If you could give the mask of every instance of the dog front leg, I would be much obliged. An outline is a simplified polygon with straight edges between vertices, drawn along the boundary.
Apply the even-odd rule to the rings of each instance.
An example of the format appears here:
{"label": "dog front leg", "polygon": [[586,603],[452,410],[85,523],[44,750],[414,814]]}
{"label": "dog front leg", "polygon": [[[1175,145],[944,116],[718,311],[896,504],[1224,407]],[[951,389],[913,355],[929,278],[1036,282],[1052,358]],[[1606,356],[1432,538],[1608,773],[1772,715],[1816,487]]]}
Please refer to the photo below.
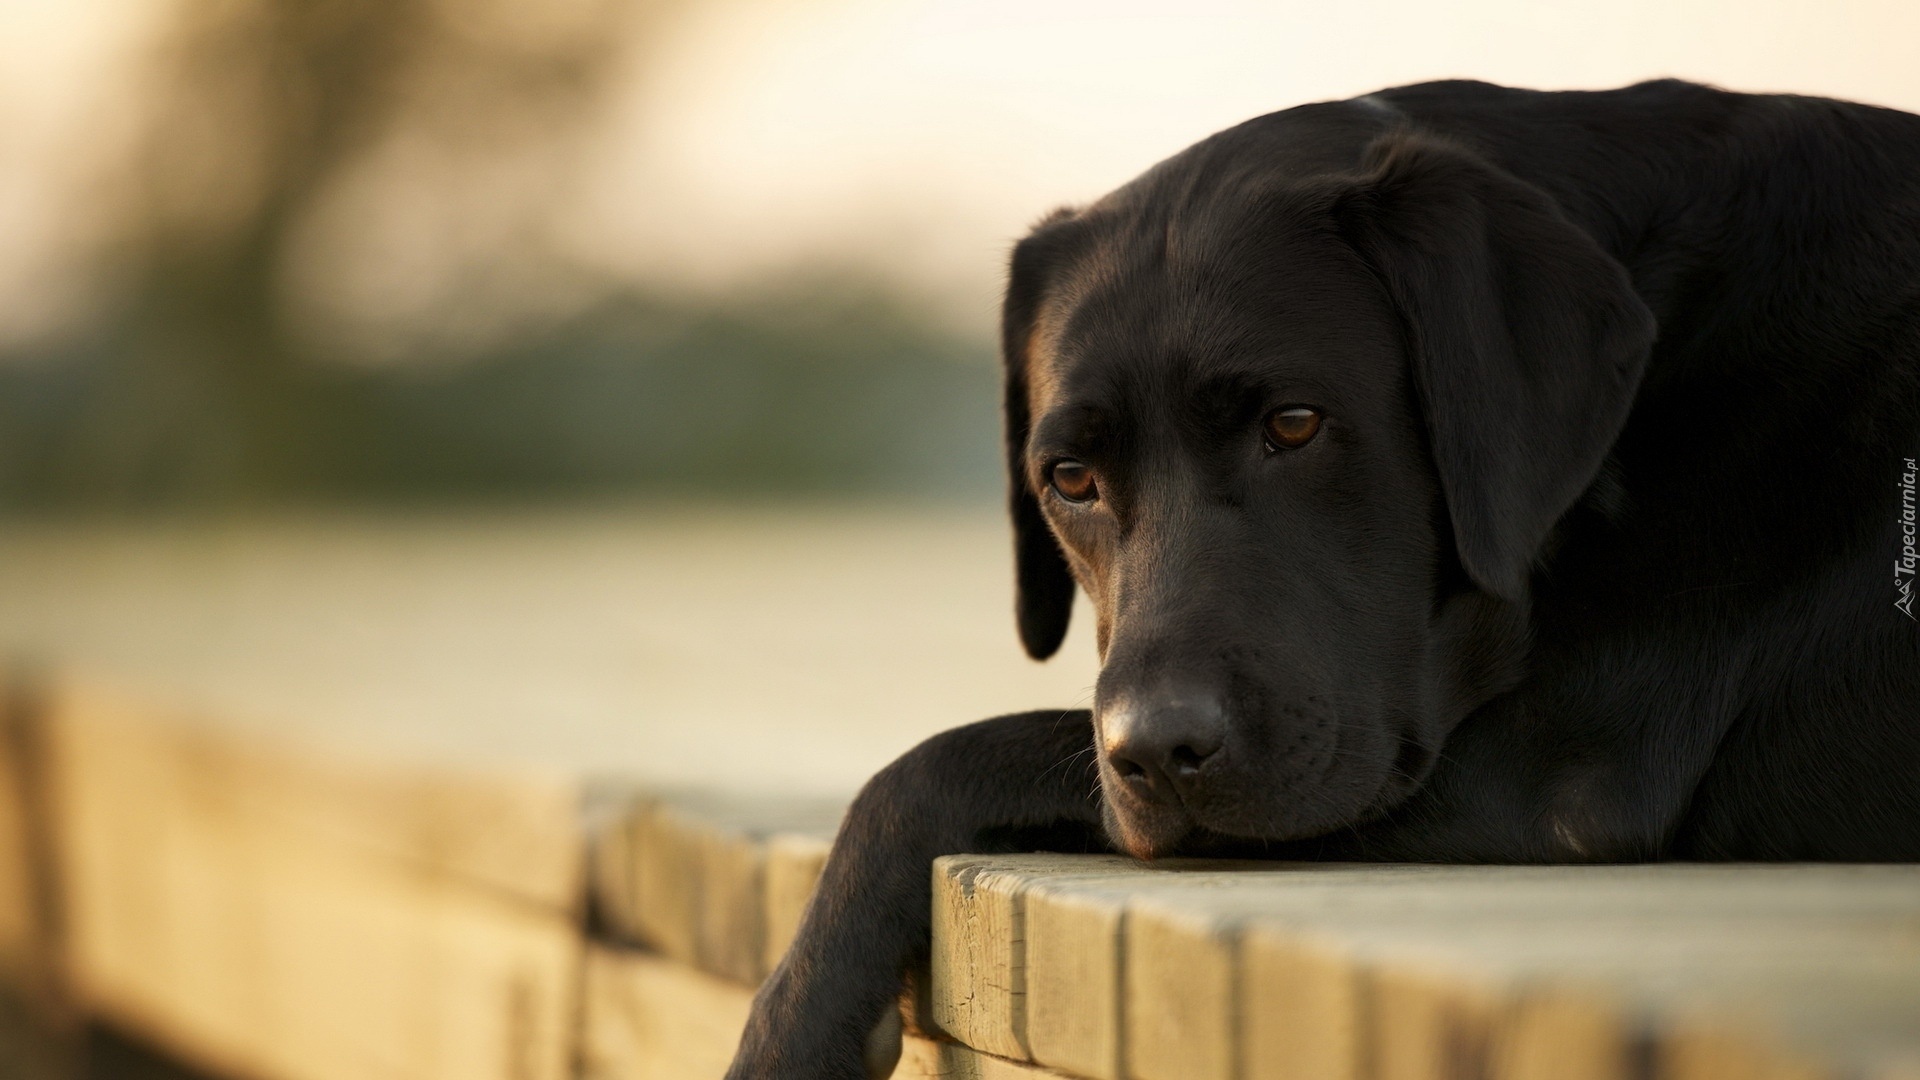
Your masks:
{"label": "dog front leg", "polygon": [[864,787],[848,811],[793,946],[758,992],[728,1080],[854,1079],[887,1072],[898,1053],[897,1028],[881,1025],[893,1009],[908,969],[926,963],[930,947],[931,861],[944,854],[1051,846],[1079,850],[1104,849],[1099,823],[1099,786],[1089,712],[1055,710],[1012,715],[971,724],[930,738],[883,770]]}

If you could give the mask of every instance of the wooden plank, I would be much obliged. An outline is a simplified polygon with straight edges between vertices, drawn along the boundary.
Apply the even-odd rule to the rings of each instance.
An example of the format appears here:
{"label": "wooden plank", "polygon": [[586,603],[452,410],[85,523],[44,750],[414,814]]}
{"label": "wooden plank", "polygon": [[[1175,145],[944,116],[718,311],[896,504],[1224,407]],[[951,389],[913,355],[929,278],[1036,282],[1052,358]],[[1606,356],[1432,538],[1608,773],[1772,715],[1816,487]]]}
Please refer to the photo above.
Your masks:
{"label": "wooden plank", "polygon": [[267,737],[181,703],[132,692],[91,674],[58,674],[46,691],[68,728],[84,723],[89,748],[116,741],[144,747],[169,761],[200,802],[259,820],[259,825],[317,837],[409,865],[427,874],[463,881],[554,910],[577,911],[582,896],[586,847],[581,822],[584,784],[546,769],[434,765],[345,753],[332,744]]}
{"label": "wooden plank", "polygon": [[1736,1035],[1720,1029],[1674,1031],[1660,1040],[1654,1055],[1654,1074],[1662,1080],[1832,1080],[1836,1073],[1768,1038],[1750,1032]]}
{"label": "wooden plank", "polygon": [[[1784,1063],[1809,1056],[1859,1071],[1904,1069],[1920,1025],[1920,867],[1464,867],[1268,866],[1265,873],[1225,872],[1215,865],[1076,873],[1057,857],[1025,864],[1018,856],[947,861],[1018,899],[1026,972],[996,971],[988,980],[1026,987],[1023,1030],[1034,1060],[1057,1065],[1064,1045],[1077,1072],[1100,1080],[1370,1075],[1388,1080],[1465,1076],[1615,1079],[1634,1075],[1643,1044],[1658,1053],[1671,1033],[1674,1069],[1699,1071],[1702,1054],[1683,1050],[1721,1031],[1776,1032],[1787,1049],[1763,1052]],[[1063,1005],[1078,990],[1080,1040],[1046,1041],[1042,986],[1058,985]],[[1016,954],[987,942],[970,962],[1009,968]],[[1117,978],[1125,988],[1117,1024],[1099,994]],[[1844,1006],[1824,1004],[1845,986]]]}
{"label": "wooden plank", "polygon": [[37,997],[45,991],[52,964],[46,948],[55,931],[50,903],[42,785],[42,758],[37,710],[29,688],[0,668],[0,976],[26,997]]}
{"label": "wooden plank", "polygon": [[589,799],[585,823],[588,830],[588,909],[597,923],[596,932],[611,939],[633,943],[639,940],[636,913],[641,905],[638,851],[641,843],[638,833],[651,808],[651,798],[640,792],[624,791],[616,794],[602,791],[600,800]]}
{"label": "wooden plank", "polygon": [[4,670],[0,670],[0,976],[14,978],[28,963],[38,932],[36,925],[37,907],[33,884],[38,874],[31,855],[32,845],[29,833],[29,763],[24,760],[19,713],[14,701],[13,688],[7,684]]}
{"label": "wooden plank", "polygon": [[[1235,883],[1276,871],[1278,864],[1166,859],[1148,866],[1120,857],[1007,857],[1005,880],[1035,879],[1021,891],[1027,942],[1025,1031],[1033,1060],[1090,1077],[1115,1078],[1171,1067],[1196,1076],[1226,1068],[1232,1042],[1219,1042],[1234,1021],[1231,1013],[1218,1013],[1208,1004],[1230,999],[1235,981],[1232,943],[1215,940],[1211,929],[1179,928],[1157,924],[1137,926],[1129,913],[1155,896],[1183,890],[1204,874]],[[1143,1023],[1127,1024],[1129,1009],[1147,1017]],[[1213,1048],[1195,1053],[1178,1051],[1194,1044]],[[1166,997],[1147,1006],[1146,997]],[[1218,1039],[1199,1033],[1211,1029]]]}
{"label": "wooden plank", "polygon": [[1490,1026],[1498,1007],[1497,991],[1478,980],[1419,970],[1392,969],[1374,974],[1367,980],[1363,1023],[1371,1036],[1365,1052],[1379,1080],[1449,1080],[1486,1075]]}
{"label": "wooden plank", "polygon": [[[1328,1012],[1358,1002],[1349,971],[1323,954],[1318,964],[1288,963],[1301,958],[1268,954],[1266,964],[1248,965],[1242,941],[1246,913],[1321,903],[1339,881],[1360,874],[1370,881],[1399,884],[1399,872],[1334,865],[1239,864],[1170,860],[1159,871],[1132,884],[1112,883],[1106,890],[1119,891],[1126,908],[1118,964],[1124,972],[1120,1054],[1127,1075],[1149,1080],[1225,1080],[1357,1062],[1340,1041],[1358,1030],[1358,1017]],[[1331,1020],[1331,1025],[1302,1042],[1275,1040],[1268,1015],[1248,1012],[1251,1000],[1296,1002],[1306,996],[1315,1000],[1313,1015]],[[1327,981],[1305,990],[1296,980],[1317,976]],[[1279,977],[1276,984],[1251,985],[1252,978]],[[1297,1032],[1304,1024],[1291,1017],[1284,1026]],[[1256,1061],[1250,1044],[1256,1041],[1263,1056]]]}
{"label": "wooden plank", "polygon": [[[1169,940],[1158,946],[1165,955],[1191,954],[1206,962],[1154,973],[1141,955],[1129,952],[1129,1051],[1149,1043],[1159,1058],[1129,1058],[1140,1077],[1255,1075],[1292,1055],[1282,1044],[1263,1046],[1256,1061],[1247,1034],[1261,1022],[1243,945],[1239,1007],[1218,1020],[1165,1024],[1181,1003],[1212,999],[1230,962],[1223,945],[1242,927],[1266,924],[1274,936],[1336,934],[1351,951],[1356,969],[1313,991],[1332,997],[1357,976],[1373,1075],[1391,1080],[1421,1080],[1462,1075],[1621,1078],[1630,1076],[1638,1034],[1625,1015],[1625,1001],[1649,1006],[1734,999],[1743,981],[1857,979],[1872,967],[1874,952],[1899,939],[1911,917],[1846,916],[1738,914],[1757,899],[1713,901],[1713,890],[1661,889],[1657,877],[1568,868],[1559,873],[1451,871],[1388,884],[1363,871],[1257,881],[1249,889],[1167,894],[1139,903],[1129,916],[1129,943],[1149,931]],[[1810,964],[1797,963],[1787,942],[1754,956],[1757,941],[1816,932],[1821,944],[1806,949]],[[1880,896],[1910,910],[1920,895],[1896,891]],[[1611,905],[1629,910],[1625,917],[1598,914]]]}
{"label": "wooden plank", "polygon": [[1126,891],[1102,893],[1099,886],[1110,881],[1129,888],[1140,883],[1138,864],[1121,856],[1082,856],[1039,853],[1013,856],[952,856],[934,862],[930,1011],[935,1026],[968,1044],[1008,1058],[1026,1058],[1087,1075],[1100,1075],[1092,1064],[1118,1034],[1111,1024],[1119,1009],[1120,981],[1113,958]]}
{"label": "wooden plank", "polygon": [[893,1074],[894,1080],[1063,1080],[1064,1074],[1032,1064],[981,1053],[956,1043],[909,1037],[900,1065]]}
{"label": "wooden plank", "polygon": [[[652,953],[601,944],[588,950],[581,1075],[587,1080],[719,1080],[730,1062],[751,1005],[752,991],[731,980],[716,977]],[[952,1043],[907,1037],[893,1080],[1058,1080],[1060,1074],[1028,1064],[1001,1059]]]}
{"label": "wooden plank", "polygon": [[1362,1075],[1366,1062],[1362,1028],[1362,977],[1350,953],[1336,942],[1295,933],[1275,933],[1256,925],[1242,934],[1240,945],[1240,983],[1244,1071],[1249,1080],[1351,1080]]}
{"label": "wooden plank", "polygon": [[71,1000],[65,969],[65,932],[52,817],[54,811],[44,696],[41,686],[28,668],[0,666],[0,1073],[12,1069],[26,1078],[46,1080],[79,1076],[82,1053],[82,1020]]}
{"label": "wooden plank", "polygon": [[[708,922],[736,922],[740,912],[762,907],[757,866],[752,858],[724,859],[728,846],[753,850],[751,839],[714,829],[659,799],[644,803],[632,828],[635,905],[622,919],[635,937],[670,957],[749,984],[759,981],[758,970],[731,970],[721,957],[702,955]],[[710,852],[721,853],[720,868],[746,871],[739,878],[708,881],[705,857]],[[758,955],[763,955],[760,936],[751,927],[742,951],[756,954],[752,967],[758,969]]]}
{"label": "wooden plank", "polygon": [[205,728],[181,729],[145,718],[122,700],[76,694],[54,699],[52,719],[62,870],[67,884],[70,970],[83,1003],[215,1074],[278,1080],[487,1080],[562,1080],[569,1072],[581,943],[577,925],[567,912],[456,871],[459,862],[396,855],[410,844],[367,844],[337,830],[300,828],[304,814],[260,812],[263,786],[222,783],[223,765],[253,758],[222,746]]}
{"label": "wooden plank", "polygon": [[[1179,888],[1188,875],[1236,866],[1263,873],[1274,865],[1171,859],[1147,866],[1119,856],[1037,855],[969,856],[936,862],[935,965],[934,1005],[946,1009],[957,994],[976,1003],[965,1016],[966,1042],[1090,1077],[1119,1077],[1127,1072],[1122,1014],[1130,972],[1125,940],[1128,907],[1163,888]],[[952,880],[959,867],[970,868],[973,929],[941,912],[941,896],[964,896]],[[1007,948],[990,931],[997,922],[1019,927],[1020,948]],[[1199,952],[1178,948],[1166,962],[1190,974]]]}
{"label": "wooden plank", "polygon": [[1657,918],[1553,917],[1544,902],[1531,915],[1494,911],[1488,921],[1384,919],[1340,929],[1372,985],[1370,1028],[1400,1036],[1404,1076],[1448,1075],[1451,1046],[1443,1039],[1408,1037],[1421,1025],[1385,1011],[1382,984],[1412,981],[1426,991],[1410,1008],[1456,1013],[1428,1025],[1432,1030],[1475,1031],[1490,1076],[1635,1076],[1636,1046],[1649,1046],[1659,1060],[1670,1042],[1683,1048],[1670,1073],[1689,1076],[1711,1058],[1698,1045],[1739,1045],[1746,1048],[1727,1060],[1767,1060],[1790,1072],[1803,1072],[1819,1061],[1823,1070],[1864,1074],[1882,1048],[1920,1050],[1920,952],[1912,944],[1913,918],[1739,915],[1674,911]]}
{"label": "wooden plank", "polygon": [[[1516,991],[1491,999],[1495,1012],[1488,1024],[1486,1075],[1493,1080],[1608,1080],[1637,1077],[1638,1029],[1608,994],[1558,985]],[[1479,1006],[1474,980],[1455,977],[1449,981],[1466,991],[1450,993],[1455,1009]],[[1377,1014],[1372,1022],[1377,1025],[1388,1019]]]}
{"label": "wooden plank", "polygon": [[1063,882],[1042,878],[1026,892],[1024,910],[1027,944],[1025,1031],[1034,1059],[1071,1072],[1096,1077],[1120,1075],[1121,1015],[1124,972],[1119,955],[1125,908],[1125,896],[1092,888],[1099,879],[1073,879],[1074,888],[1062,888]]}
{"label": "wooden plank", "polygon": [[[21,527],[0,536],[0,642],[84,668],[90,678],[74,692],[100,695],[102,671],[149,703],[160,689],[188,734],[158,739],[210,781],[206,797],[286,819],[292,827],[548,906],[573,905],[582,894],[577,777],[608,770],[682,784],[736,785],[745,790],[847,792],[920,739],[960,722],[1078,693],[1092,676],[1092,647],[1039,667],[1009,647],[1005,614],[991,587],[1005,576],[998,522],[977,513],[820,510],[753,512],[648,508],[641,513],[380,518],[310,516],[243,522]],[[652,927],[677,953],[747,980],[770,968],[797,924],[835,821],[745,823],[765,842],[763,860],[725,836],[697,861],[712,872],[677,924]],[[596,906],[608,926],[635,936],[638,875],[629,831],[594,864]],[[931,551],[947,570],[900,601]],[[241,726],[190,746],[209,717]],[[444,768],[444,763],[506,762],[502,784],[491,769]],[[752,679],[737,678],[743,652],[760,657]],[[560,766],[547,778],[518,766],[532,759]]]}
{"label": "wooden plank", "polygon": [[1673,986],[1654,984],[1648,995],[1663,1003],[1663,1018],[1650,1038],[1650,1055],[1657,1076],[1679,1080],[1713,1080],[1734,1075],[1830,1079],[1912,1075],[1920,1064],[1920,953],[1911,939],[1889,944],[1869,956],[1850,949],[1812,963],[1791,963],[1786,975],[1772,965],[1729,965],[1732,970],[1716,973],[1711,996],[1675,993]]}
{"label": "wooden plank", "polygon": [[1237,937],[1229,927],[1202,916],[1190,918],[1176,911],[1162,911],[1146,917],[1137,906],[1129,912],[1124,931],[1124,1060],[1129,1073],[1144,1080],[1232,1080],[1240,1074],[1239,1006],[1235,998],[1237,982]]}
{"label": "wooden plank", "polygon": [[932,905],[931,999],[929,1011],[934,1025],[967,1045],[995,1055],[1020,1059],[1029,1057],[1024,1028],[1025,964],[1025,936],[1019,909],[1019,892],[1031,877],[996,873],[991,859],[942,858],[935,863]]}
{"label": "wooden plank", "polygon": [[1173,859],[1147,867],[1122,856],[1025,855],[952,857],[935,863],[934,972],[933,1002],[936,1022],[968,1044],[1093,1077],[1121,1074],[1122,1033],[1118,1020],[1122,1006],[1124,958],[1121,940],[1125,909],[1138,897],[1187,872],[1236,864]]}
{"label": "wooden plank", "polygon": [[738,984],[646,952],[596,946],[588,949],[582,1048],[583,1075],[588,1080],[717,1080],[724,1075],[736,1048],[751,1006],[752,991]]}
{"label": "wooden plank", "polygon": [[709,972],[751,985],[763,978],[789,943],[819,873],[844,804],[837,799],[748,797],[706,792],[677,792],[637,800],[622,814],[602,825],[594,843],[596,904],[616,934]]}

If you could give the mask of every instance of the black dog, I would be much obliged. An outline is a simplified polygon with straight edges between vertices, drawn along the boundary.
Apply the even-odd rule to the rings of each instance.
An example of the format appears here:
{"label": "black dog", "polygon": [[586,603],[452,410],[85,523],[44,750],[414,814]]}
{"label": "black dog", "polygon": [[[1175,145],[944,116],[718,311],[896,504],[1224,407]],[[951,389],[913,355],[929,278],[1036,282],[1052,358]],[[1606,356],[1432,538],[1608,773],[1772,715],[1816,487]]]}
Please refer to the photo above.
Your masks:
{"label": "black dog", "polygon": [[1852,104],[1658,82],[1605,93],[1534,93],[1469,83],[1428,84],[1266,116],[1207,139],[1088,208],[1051,216],[1015,249],[1004,315],[1007,432],[1023,643],[1044,658],[1062,641],[1076,583],[1092,597],[1104,663],[1092,713],[1054,710],[988,720],[931,739],[879,774],[854,802],[796,946],[759,994],[731,1077],[860,1077],[865,1040],[928,947],[929,860],[941,853],[1038,847],[1432,861],[1557,862],[1672,858],[1890,860],[1920,858],[1920,624],[1914,621],[1916,456],[1920,456],[1920,117]]}

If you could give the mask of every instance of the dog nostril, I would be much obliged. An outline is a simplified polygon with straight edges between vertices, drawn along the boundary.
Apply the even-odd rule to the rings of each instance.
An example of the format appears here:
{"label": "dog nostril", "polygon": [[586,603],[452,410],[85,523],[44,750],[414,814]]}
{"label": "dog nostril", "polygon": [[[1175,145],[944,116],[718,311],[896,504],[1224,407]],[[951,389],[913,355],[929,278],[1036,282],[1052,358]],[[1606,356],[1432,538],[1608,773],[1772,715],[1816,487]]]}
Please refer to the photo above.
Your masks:
{"label": "dog nostril", "polygon": [[1146,771],[1140,764],[1124,756],[1112,755],[1110,759],[1116,773],[1124,779],[1132,779],[1145,777]]}
{"label": "dog nostril", "polygon": [[1170,754],[1171,763],[1174,769],[1183,774],[1197,773],[1205,761],[1212,756],[1212,750],[1200,751],[1184,744],[1175,747]]}

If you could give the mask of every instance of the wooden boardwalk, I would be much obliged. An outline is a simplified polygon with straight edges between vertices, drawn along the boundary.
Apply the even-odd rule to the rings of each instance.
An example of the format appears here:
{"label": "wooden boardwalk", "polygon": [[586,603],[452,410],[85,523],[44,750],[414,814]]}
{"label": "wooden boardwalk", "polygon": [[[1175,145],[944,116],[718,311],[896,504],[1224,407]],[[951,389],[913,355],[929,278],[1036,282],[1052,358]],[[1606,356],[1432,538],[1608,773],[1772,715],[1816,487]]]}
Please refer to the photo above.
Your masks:
{"label": "wooden boardwalk", "polygon": [[[110,1021],[215,1077],[233,1080],[672,1080],[719,1075],[753,991],[791,937],[847,794],[864,774],[931,729],[1039,701],[1072,704],[1092,666],[1036,668],[1019,659],[1006,626],[1004,540],[991,517],[868,512],[853,530],[800,511],[758,516],[389,525],[348,522],[64,536],[52,528],[0,538],[0,635],[15,656],[0,721],[0,978],[11,990]],[[1116,857],[952,855],[934,865],[935,958],[897,1076],[1114,1080],[1801,1080],[1920,1079],[1920,869],[1876,866],[1425,867],[1135,862]],[[938,547],[959,581],[916,598],[917,544]]]}

